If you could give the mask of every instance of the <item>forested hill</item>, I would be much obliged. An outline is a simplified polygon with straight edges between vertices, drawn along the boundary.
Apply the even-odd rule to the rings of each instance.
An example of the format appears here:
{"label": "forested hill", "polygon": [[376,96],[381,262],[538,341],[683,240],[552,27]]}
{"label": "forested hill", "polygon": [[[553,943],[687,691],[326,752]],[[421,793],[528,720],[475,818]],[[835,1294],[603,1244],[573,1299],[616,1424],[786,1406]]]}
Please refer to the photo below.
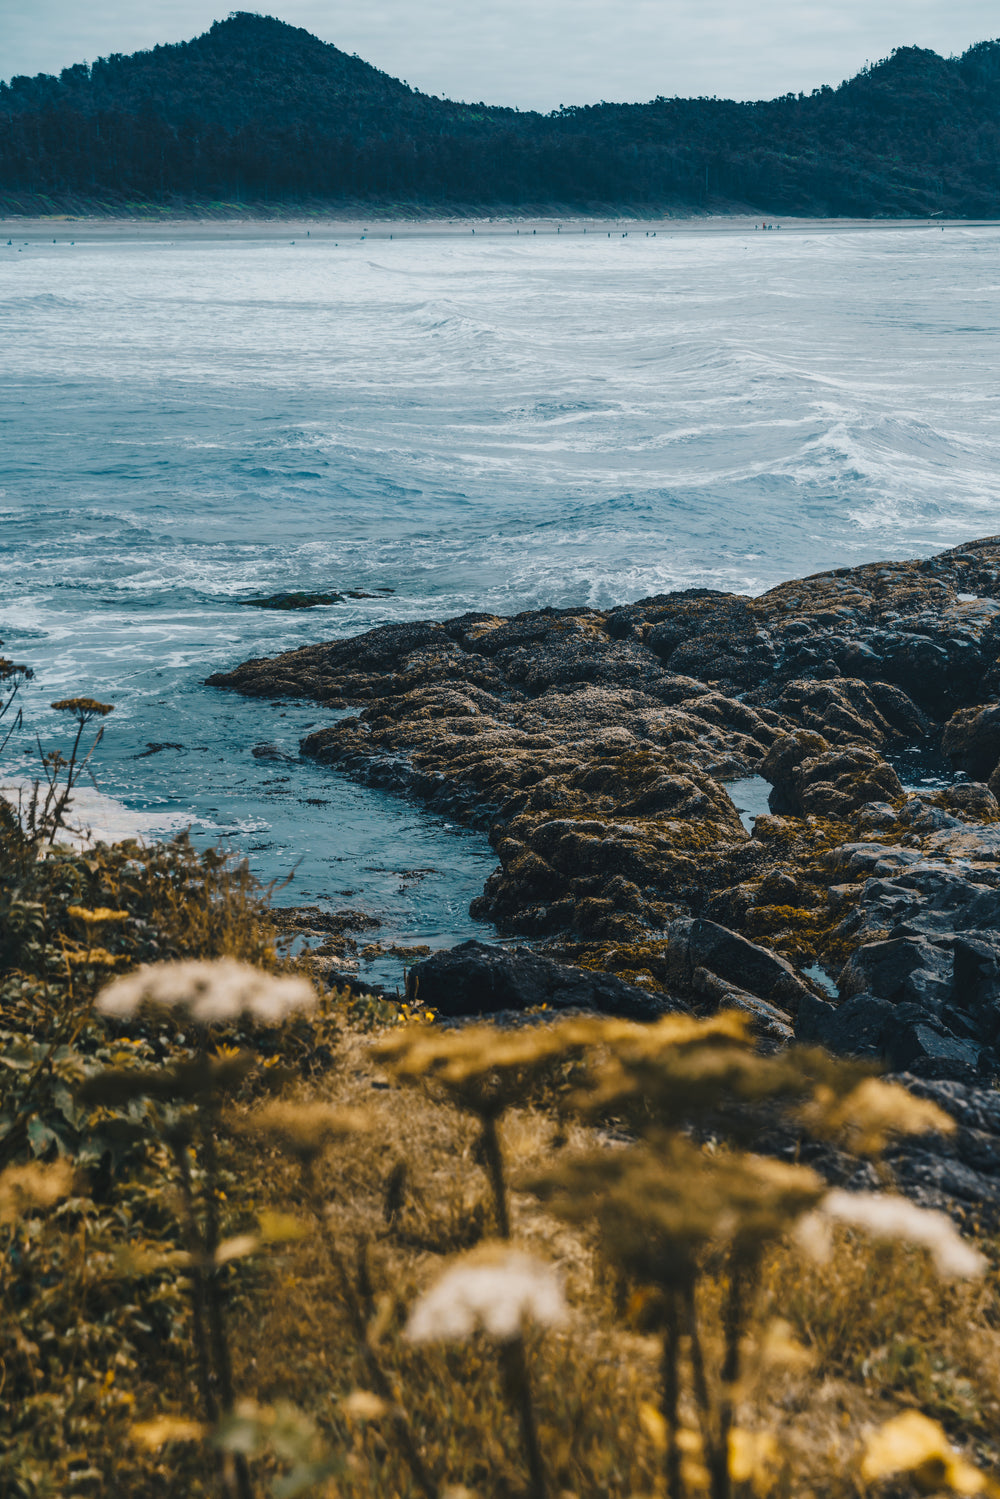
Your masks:
{"label": "forested hill", "polygon": [[430,98],[296,27],[259,15],[236,13],[193,41],[67,68],[58,76],[16,77],[0,87],[0,207],[35,211],[46,198],[55,206],[208,202],[289,205],[306,200],[358,200],[389,205],[571,206],[699,209],[744,206],[771,214],[1000,216],[1000,41],[979,43],[953,60],[919,48],[903,48],[840,86],[761,102],[660,98],[643,105],[597,104],[542,114]]}

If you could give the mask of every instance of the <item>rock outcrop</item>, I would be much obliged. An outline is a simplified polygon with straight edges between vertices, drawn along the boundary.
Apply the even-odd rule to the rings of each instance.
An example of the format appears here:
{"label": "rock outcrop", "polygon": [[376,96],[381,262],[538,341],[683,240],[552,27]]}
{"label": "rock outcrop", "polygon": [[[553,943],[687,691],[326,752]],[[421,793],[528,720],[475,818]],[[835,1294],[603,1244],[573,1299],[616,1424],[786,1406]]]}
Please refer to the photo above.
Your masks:
{"label": "rock outcrop", "polygon": [[438,952],[414,965],[407,978],[407,997],[441,1016],[499,1015],[546,1008],[554,1013],[573,1011],[605,1013],[636,1021],[650,1021],[686,1007],[660,993],[653,993],[607,974],[564,964],[522,948],[511,950],[470,940],[454,948]]}
{"label": "rock outcrop", "polygon": [[[243,665],[209,681],[251,695],[306,698],[348,712],[303,740],[302,753],[370,783],[389,787],[488,831],[499,862],[473,912],[545,950],[534,959],[609,979],[655,1004],[682,1003],[701,1012],[732,1004],[749,1012],[762,1045],[781,1045],[793,1034],[884,1061],[927,1087],[980,1089],[1000,1068],[1000,538],[989,538],[925,560],[840,569],[783,585],[756,599],[692,589],[607,610],[578,608],[395,625]],[[756,775],[770,785],[770,812],[745,827],[727,787]]]}

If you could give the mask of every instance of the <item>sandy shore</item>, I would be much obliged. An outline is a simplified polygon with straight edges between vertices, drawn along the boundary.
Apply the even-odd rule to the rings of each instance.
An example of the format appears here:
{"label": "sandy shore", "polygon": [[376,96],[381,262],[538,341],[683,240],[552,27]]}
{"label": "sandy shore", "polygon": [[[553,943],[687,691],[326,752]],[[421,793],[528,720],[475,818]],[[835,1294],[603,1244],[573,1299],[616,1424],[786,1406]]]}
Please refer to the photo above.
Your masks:
{"label": "sandy shore", "polygon": [[[23,244],[43,240],[95,242],[245,239],[282,241],[288,239],[368,239],[546,235],[621,234],[639,235],[742,234],[759,231],[765,219],[746,216],[619,218],[555,217],[523,218],[504,217],[472,219],[468,217],[402,220],[310,218],[268,219],[92,218],[55,215],[46,218],[0,218],[0,239]],[[888,229],[914,231],[995,228],[1000,220],[784,218],[765,220],[786,233],[873,232]]]}

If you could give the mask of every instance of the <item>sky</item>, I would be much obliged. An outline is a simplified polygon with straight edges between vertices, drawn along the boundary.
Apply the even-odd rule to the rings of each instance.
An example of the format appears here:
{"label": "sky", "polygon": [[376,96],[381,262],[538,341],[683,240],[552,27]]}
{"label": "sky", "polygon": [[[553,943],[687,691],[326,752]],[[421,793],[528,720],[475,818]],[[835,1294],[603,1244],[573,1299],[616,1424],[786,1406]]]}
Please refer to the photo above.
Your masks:
{"label": "sky", "polygon": [[995,0],[470,0],[246,0],[25,0],[0,0],[0,78],[50,71],[113,52],[125,53],[198,35],[237,4],[303,27],[427,93],[453,98],[544,110],[600,100],[642,101],[661,95],[767,98],[839,82],[901,45],[919,45],[950,56],[976,41],[1000,36],[1000,15]]}

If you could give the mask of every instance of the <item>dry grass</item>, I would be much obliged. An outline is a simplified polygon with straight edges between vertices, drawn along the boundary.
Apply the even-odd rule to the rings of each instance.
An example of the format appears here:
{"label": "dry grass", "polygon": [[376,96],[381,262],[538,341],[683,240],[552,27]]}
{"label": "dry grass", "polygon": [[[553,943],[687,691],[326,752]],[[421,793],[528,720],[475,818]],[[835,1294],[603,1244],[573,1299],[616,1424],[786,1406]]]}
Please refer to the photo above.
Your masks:
{"label": "dry grass", "polygon": [[[923,1251],[896,1245],[878,1247],[842,1231],[831,1263],[817,1267],[786,1242],[773,1250],[763,1266],[758,1309],[746,1347],[748,1370],[736,1419],[746,1428],[771,1433],[778,1444],[772,1491],[825,1499],[868,1492],[857,1476],[865,1436],[898,1410],[914,1406],[942,1420],[954,1441],[980,1464],[995,1469],[1000,1386],[1000,1302],[995,1272],[974,1286],[942,1286]],[[386,1089],[366,1036],[345,1036],[336,1085],[324,1082],[317,1095],[371,1111],[371,1130],[325,1158],[319,1180],[336,1236],[364,1282],[383,1360],[410,1414],[432,1473],[481,1495],[523,1494],[525,1480],[514,1424],[506,1411],[487,1339],[441,1349],[411,1348],[400,1337],[408,1310],[442,1265],[490,1221],[487,1179],[476,1157],[476,1125],[448,1106],[408,1090]],[[560,1266],[572,1312],[566,1328],[534,1337],[530,1349],[541,1430],[554,1494],[634,1496],[663,1493],[661,1446],[643,1411],[658,1404],[660,1341],[642,1330],[642,1305],[596,1252],[592,1236],[546,1213],[531,1194],[513,1193],[512,1212],[515,1239]],[[313,1414],[337,1449],[350,1454],[336,1491],[372,1498],[411,1491],[404,1466],[379,1422],[358,1422],[342,1406],[352,1389],[367,1388],[366,1372],[320,1245],[311,1237],[275,1249],[258,1268],[254,1296],[235,1323],[243,1392],[264,1403],[290,1399]],[[505,1152],[526,1172],[551,1164],[554,1154],[594,1143],[597,1132],[579,1124],[566,1129],[546,1111],[514,1110],[502,1126]],[[242,1169],[260,1185],[256,1209],[303,1212],[297,1169],[278,1152],[260,1145]],[[722,1273],[706,1277],[700,1293],[704,1327],[716,1327],[726,1281]],[[718,1332],[708,1335],[707,1361],[719,1361]],[[685,1426],[696,1428],[695,1410],[684,1410]],[[404,1187],[398,1182],[400,1160],[408,1162]],[[892,1493],[919,1492],[903,1482]]]}
{"label": "dry grass", "polygon": [[[794,1243],[776,1206],[744,1261],[733,1257],[736,1229],[705,1218],[713,1192],[750,1223],[755,1165],[732,1144],[697,1157],[689,1179],[670,1182],[668,1157],[690,1162],[693,1148],[676,1126],[721,1095],[795,1108],[820,1133],[852,1128],[854,1149],[873,1149],[899,1099],[819,1058],[756,1059],[741,1041],[737,1020],[609,1030],[578,1025],[572,1045],[552,1047],[548,1030],[449,1034],[423,1026],[420,1052],[399,1036],[400,1008],[330,995],[317,1013],[267,1028],[247,1021],[212,1029],[144,1012],[111,1020],[94,1012],[94,997],[111,976],[158,958],[235,958],[272,971],[278,966],[262,901],[246,874],[177,844],[152,852],[135,846],[33,860],[11,830],[0,860],[0,997],[4,1005],[0,1139],[15,1167],[0,1195],[0,1493],[3,1499],[313,1495],[514,1499],[541,1494],[527,1454],[524,1417],[526,1389],[550,1499],[700,1499],[703,1494],[825,1499],[998,1489],[937,1455],[894,1477],[863,1476],[861,1459],[872,1431],[907,1409],[941,1422],[955,1448],[986,1475],[1000,1468],[1000,1302],[995,1245],[983,1244],[991,1268],[975,1283],[943,1284],[926,1251],[837,1229],[833,1257],[817,1266]],[[414,1344],[404,1334],[411,1308],[446,1267],[496,1233],[496,1147],[506,1164],[512,1241],[559,1269],[570,1311],[562,1326],[524,1329],[522,1373],[510,1348],[481,1332],[464,1341]],[[636,1245],[608,1216],[560,1200],[571,1160],[635,1160],[631,1129],[645,1135],[644,1171],[665,1193],[648,1240],[667,1243],[676,1211],[699,1227],[669,1275],[638,1277]],[[700,1352],[713,1410],[732,1399],[732,1470],[710,1478],[697,1390]],[[198,1371],[206,1340],[194,1321],[199,1276],[205,1309],[218,1313],[232,1368],[232,1403],[218,1380],[218,1347],[209,1348],[211,1421]],[[737,1264],[755,1295],[741,1310],[734,1388],[720,1378],[735,1350],[724,1332]],[[676,1432],[665,1386],[669,1337],[679,1386]],[[101,958],[92,952],[86,912],[97,913]],[[675,1319],[690,1284],[696,1320]],[[527,1184],[554,1181],[549,1206]],[[760,1191],[788,1188],[763,1171]],[[654,1204],[627,1203],[635,1222]],[[415,1077],[398,1080],[401,1054]],[[794,1189],[809,1198],[808,1172]]]}

